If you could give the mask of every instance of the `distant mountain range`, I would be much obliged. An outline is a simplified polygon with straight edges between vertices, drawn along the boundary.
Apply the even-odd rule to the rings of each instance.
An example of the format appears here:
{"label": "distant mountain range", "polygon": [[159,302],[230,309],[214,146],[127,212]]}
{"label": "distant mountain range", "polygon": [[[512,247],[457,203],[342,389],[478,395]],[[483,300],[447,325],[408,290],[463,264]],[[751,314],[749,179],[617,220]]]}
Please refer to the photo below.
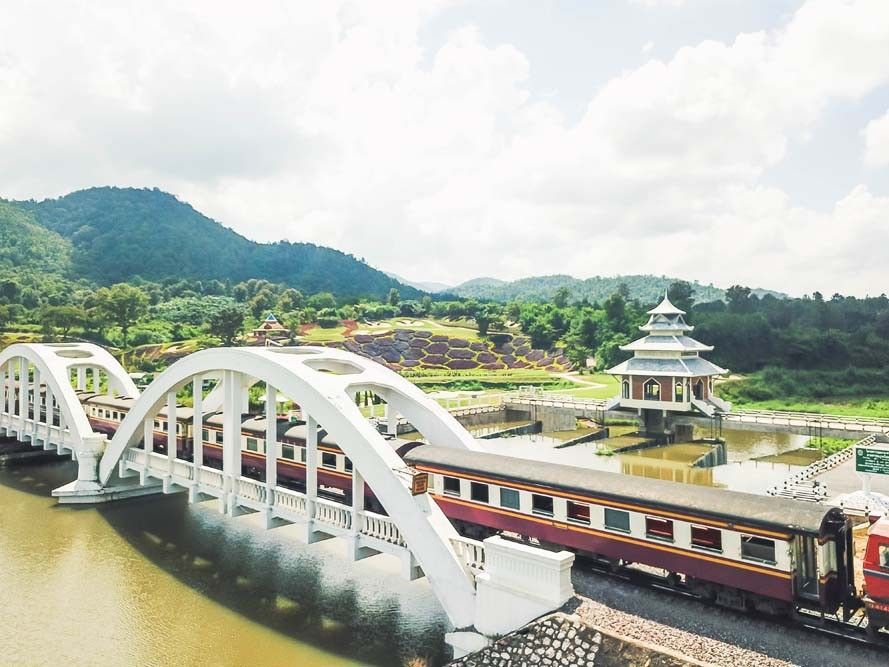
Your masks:
{"label": "distant mountain range", "polygon": [[[550,301],[560,288],[567,287],[573,300],[587,299],[591,302],[602,301],[615,292],[622,283],[628,287],[630,297],[645,303],[653,302],[663,295],[664,290],[679,279],[664,276],[642,275],[627,275],[611,277],[593,277],[586,279],[579,279],[566,275],[552,275],[525,278],[513,281],[505,281],[493,278],[477,278],[445,290],[460,297],[504,302],[514,300],[539,301]],[[725,290],[714,286],[693,282],[695,302],[702,303],[724,299]],[[756,288],[753,293],[760,297],[767,293],[780,298],[786,298],[785,294]]]}
{"label": "distant mountain range", "polygon": [[452,286],[444,283],[429,281],[426,282],[410,281],[394,273],[386,271],[385,274],[404,285],[426,292],[433,294],[447,292],[452,289]]}
{"label": "distant mountain range", "polygon": [[[527,300],[550,301],[560,287],[567,287],[575,300],[603,301],[625,283],[631,297],[646,303],[655,301],[675,279],[663,276],[635,275],[579,279],[566,275],[528,277],[513,282],[481,277],[455,286],[429,281],[409,281],[396,274],[382,272],[339,250],[307,243],[256,243],[195,210],[191,205],[157,189],[101,187],[75,192],[57,199],[20,201],[0,200],[0,277],[11,275],[34,286],[52,283],[57,290],[65,282],[83,278],[102,285],[140,278],[153,281],[190,279],[238,282],[254,278],[284,283],[307,293],[330,291],[338,296],[384,298],[392,287],[397,288],[402,299],[417,299],[425,292],[494,301]],[[724,289],[693,282],[697,303],[723,299]],[[765,290],[753,290],[758,294],[786,295]]]}
{"label": "distant mountain range", "polygon": [[59,198],[40,201],[0,201],[0,240],[5,241],[0,252],[0,271],[37,269],[57,273],[65,279],[85,278],[102,285],[130,280],[136,277],[154,281],[183,278],[237,282],[253,278],[283,283],[309,293],[329,291],[341,296],[384,298],[390,288],[397,287],[403,298],[418,298],[422,293],[413,287],[405,286],[354,257],[334,249],[307,243],[256,243],[204,215],[172,195],[155,189],[101,187],[79,191]]}

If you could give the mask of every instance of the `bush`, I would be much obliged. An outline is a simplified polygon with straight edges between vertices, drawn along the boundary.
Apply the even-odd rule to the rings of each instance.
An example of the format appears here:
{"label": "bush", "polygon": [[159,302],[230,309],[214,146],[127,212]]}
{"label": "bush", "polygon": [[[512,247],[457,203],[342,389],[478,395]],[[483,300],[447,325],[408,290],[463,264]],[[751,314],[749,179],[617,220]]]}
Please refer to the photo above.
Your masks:
{"label": "bush", "polygon": [[340,325],[340,320],[336,317],[318,317],[318,325],[323,328],[334,328]]}

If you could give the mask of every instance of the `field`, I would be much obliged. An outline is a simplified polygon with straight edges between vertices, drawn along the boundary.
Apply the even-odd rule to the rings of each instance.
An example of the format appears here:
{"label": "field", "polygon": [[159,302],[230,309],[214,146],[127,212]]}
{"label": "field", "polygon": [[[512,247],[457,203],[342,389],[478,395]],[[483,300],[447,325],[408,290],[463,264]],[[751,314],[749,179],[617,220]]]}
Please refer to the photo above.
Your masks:
{"label": "field", "polygon": [[[400,317],[371,322],[362,322],[353,333],[371,335],[383,333],[399,328],[420,331],[428,331],[434,334],[442,334],[462,338],[472,342],[481,340],[477,328],[471,323],[465,320],[438,320],[426,318],[420,319],[412,319]],[[310,329],[300,338],[301,342],[309,343],[316,342],[334,342],[346,340],[346,328],[341,326],[326,328],[315,326]]]}

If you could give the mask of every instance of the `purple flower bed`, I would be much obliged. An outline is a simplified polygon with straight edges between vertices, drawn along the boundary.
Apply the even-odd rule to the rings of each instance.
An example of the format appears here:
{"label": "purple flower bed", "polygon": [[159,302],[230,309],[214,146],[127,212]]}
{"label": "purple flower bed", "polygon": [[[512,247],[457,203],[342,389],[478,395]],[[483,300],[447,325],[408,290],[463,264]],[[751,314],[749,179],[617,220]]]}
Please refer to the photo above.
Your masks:
{"label": "purple flower bed", "polygon": [[478,364],[475,360],[469,359],[455,359],[447,362],[446,366],[451,369],[456,370],[466,370],[478,368]]}
{"label": "purple flower bed", "polygon": [[455,349],[450,349],[447,353],[448,356],[455,359],[471,359],[475,356],[474,352],[468,349],[462,348],[453,348]]}

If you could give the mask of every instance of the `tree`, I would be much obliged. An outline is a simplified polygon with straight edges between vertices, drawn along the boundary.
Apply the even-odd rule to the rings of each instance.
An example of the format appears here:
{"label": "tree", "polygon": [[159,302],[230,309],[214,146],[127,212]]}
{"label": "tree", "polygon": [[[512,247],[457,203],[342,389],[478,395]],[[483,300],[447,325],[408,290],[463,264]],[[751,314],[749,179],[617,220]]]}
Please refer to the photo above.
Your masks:
{"label": "tree", "polygon": [[558,308],[564,308],[568,305],[569,299],[571,295],[570,291],[567,286],[561,286],[555,293],[553,300],[553,304]]}
{"label": "tree", "polygon": [[20,297],[21,291],[21,286],[15,279],[5,279],[0,282],[0,302],[8,304],[13,303],[17,303]]}
{"label": "tree", "polygon": [[490,325],[502,325],[503,321],[499,308],[493,304],[485,304],[476,311],[475,318],[479,333],[483,337],[487,336]]}
{"label": "tree", "polygon": [[332,293],[326,292],[321,292],[313,295],[306,301],[306,306],[315,310],[321,310],[325,308],[336,308],[336,300]]}
{"label": "tree", "polygon": [[211,334],[221,339],[224,346],[231,346],[235,338],[243,331],[244,325],[244,313],[243,308],[233,305],[222,308],[211,317],[209,324],[209,329]]}
{"label": "tree", "polygon": [[262,289],[253,296],[248,303],[250,310],[254,316],[258,318],[267,313],[274,307],[277,301],[275,295],[268,287]]}
{"label": "tree", "polygon": [[82,325],[84,321],[84,314],[82,310],[74,306],[66,306],[48,306],[43,309],[41,313],[41,318],[46,326],[52,331],[59,328],[63,339],[67,338],[70,331],[73,327]]}
{"label": "tree", "polygon": [[676,306],[687,313],[690,313],[694,302],[694,289],[692,285],[685,281],[678,281],[671,283],[667,291],[669,300]]}
{"label": "tree", "polygon": [[623,329],[626,317],[626,301],[624,296],[618,291],[613,294],[605,301],[604,306],[607,320],[613,331],[619,331]]}
{"label": "tree", "polygon": [[431,312],[432,304],[432,299],[429,295],[425,295],[420,301],[422,309],[422,315],[429,316]]}
{"label": "tree", "polygon": [[751,291],[749,287],[734,285],[725,290],[725,294],[730,312],[739,313],[749,311]]}
{"label": "tree", "polygon": [[278,300],[277,305],[277,309],[283,313],[298,310],[301,308],[304,300],[302,293],[297,290],[292,288],[286,289]]}
{"label": "tree", "polygon": [[107,288],[102,288],[97,291],[95,297],[96,306],[106,317],[110,321],[120,327],[124,346],[126,346],[129,328],[140,318],[146,314],[148,309],[148,298],[142,290],[125,283],[119,283]]}
{"label": "tree", "polygon": [[399,290],[393,287],[389,289],[387,299],[387,303],[392,306],[397,306],[400,299],[400,295]]}

